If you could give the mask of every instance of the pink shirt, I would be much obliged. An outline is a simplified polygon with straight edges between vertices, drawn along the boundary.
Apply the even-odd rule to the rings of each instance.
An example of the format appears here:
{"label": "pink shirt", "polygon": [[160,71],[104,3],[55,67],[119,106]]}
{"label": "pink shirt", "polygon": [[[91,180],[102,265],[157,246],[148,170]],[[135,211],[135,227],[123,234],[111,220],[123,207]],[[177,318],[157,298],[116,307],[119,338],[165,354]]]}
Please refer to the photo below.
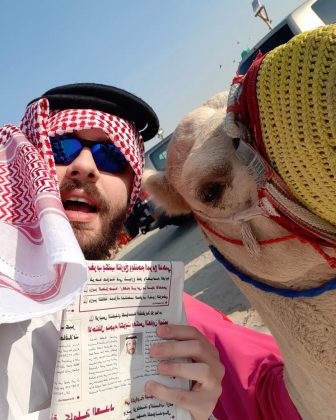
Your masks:
{"label": "pink shirt", "polygon": [[220,420],[297,420],[301,418],[289,396],[283,379],[283,362],[277,345],[272,336],[254,331],[231,322],[218,311],[184,293],[184,301],[188,322],[202,332],[218,349],[222,363],[225,367],[225,375],[222,382],[222,393],[213,414]]}

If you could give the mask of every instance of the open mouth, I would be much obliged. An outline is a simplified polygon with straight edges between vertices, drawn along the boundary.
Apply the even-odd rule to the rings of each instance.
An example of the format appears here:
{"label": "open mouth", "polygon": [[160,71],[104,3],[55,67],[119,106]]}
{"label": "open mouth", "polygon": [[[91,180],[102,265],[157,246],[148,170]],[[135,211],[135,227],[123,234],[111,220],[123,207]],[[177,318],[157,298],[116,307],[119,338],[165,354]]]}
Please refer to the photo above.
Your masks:
{"label": "open mouth", "polygon": [[63,205],[65,210],[68,211],[73,211],[87,213],[97,213],[98,210],[97,207],[85,199],[81,198],[80,198],[71,197],[63,201]]}
{"label": "open mouth", "polygon": [[77,194],[65,194],[62,198],[62,202],[67,216],[70,222],[88,223],[92,222],[96,219],[99,214],[100,209],[97,203],[89,197],[78,196]]}

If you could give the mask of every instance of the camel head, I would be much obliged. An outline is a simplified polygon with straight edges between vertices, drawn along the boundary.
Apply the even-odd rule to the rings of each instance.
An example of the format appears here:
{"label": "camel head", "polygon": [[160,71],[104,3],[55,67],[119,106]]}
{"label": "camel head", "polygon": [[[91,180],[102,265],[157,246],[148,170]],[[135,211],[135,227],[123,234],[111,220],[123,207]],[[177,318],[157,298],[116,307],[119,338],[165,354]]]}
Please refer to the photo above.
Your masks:
{"label": "camel head", "polygon": [[192,211],[201,218],[216,222],[245,221],[260,215],[278,218],[279,224],[286,229],[290,225],[279,216],[278,209],[291,221],[298,221],[299,233],[324,240],[336,246],[336,214],[335,210],[336,190],[335,176],[336,170],[336,131],[335,118],[336,76],[336,25],[329,25],[300,35],[262,57],[257,58],[245,76],[235,78],[229,93],[219,93],[186,116],[177,127],[172,140],[168,147],[167,170],[162,173],[145,173],[145,186],[170,215]]}
{"label": "camel head", "polygon": [[187,213],[191,211],[213,218],[229,218],[235,214],[251,207],[257,200],[257,193],[256,184],[242,161],[236,156],[235,141],[224,132],[224,119],[226,114],[227,98],[227,92],[221,92],[211,98],[200,107],[186,115],[177,127],[168,148],[167,159],[167,169],[163,172],[145,171],[144,180],[145,188],[153,194],[155,200],[171,215]]}

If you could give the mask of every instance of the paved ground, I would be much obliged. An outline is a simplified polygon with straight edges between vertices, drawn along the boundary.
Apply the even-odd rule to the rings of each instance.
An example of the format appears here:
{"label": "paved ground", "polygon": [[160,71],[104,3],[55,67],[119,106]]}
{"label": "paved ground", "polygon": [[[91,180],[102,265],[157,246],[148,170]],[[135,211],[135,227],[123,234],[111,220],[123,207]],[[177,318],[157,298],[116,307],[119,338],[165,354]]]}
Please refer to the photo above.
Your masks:
{"label": "paved ground", "polygon": [[251,306],[239,290],[228,278],[223,268],[214,259],[200,230],[194,222],[181,227],[168,226],[160,230],[155,230],[144,235],[140,235],[132,241],[119,252],[115,259],[123,260],[176,260],[185,262],[185,291],[191,295],[212,306],[217,308],[230,317],[233,321],[249,327],[259,331],[268,332],[266,328],[258,314]]}

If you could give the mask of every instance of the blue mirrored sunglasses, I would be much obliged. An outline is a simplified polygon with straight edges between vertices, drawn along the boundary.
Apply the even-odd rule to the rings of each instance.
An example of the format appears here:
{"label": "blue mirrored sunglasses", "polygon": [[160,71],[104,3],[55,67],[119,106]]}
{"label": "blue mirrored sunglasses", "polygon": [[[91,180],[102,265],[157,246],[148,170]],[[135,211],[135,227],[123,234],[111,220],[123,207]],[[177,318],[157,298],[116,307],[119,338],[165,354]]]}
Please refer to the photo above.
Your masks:
{"label": "blue mirrored sunglasses", "polygon": [[128,169],[129,165],[121,151],[111,142],[96,142],[79,139],[72,135],[64,135],[62,136],[50,137],[51,145],[54,158],[56,164],[68,165],[78,157],[84,147],[90,148],[93,158],[98,169],[112,173],[123,173]]}

